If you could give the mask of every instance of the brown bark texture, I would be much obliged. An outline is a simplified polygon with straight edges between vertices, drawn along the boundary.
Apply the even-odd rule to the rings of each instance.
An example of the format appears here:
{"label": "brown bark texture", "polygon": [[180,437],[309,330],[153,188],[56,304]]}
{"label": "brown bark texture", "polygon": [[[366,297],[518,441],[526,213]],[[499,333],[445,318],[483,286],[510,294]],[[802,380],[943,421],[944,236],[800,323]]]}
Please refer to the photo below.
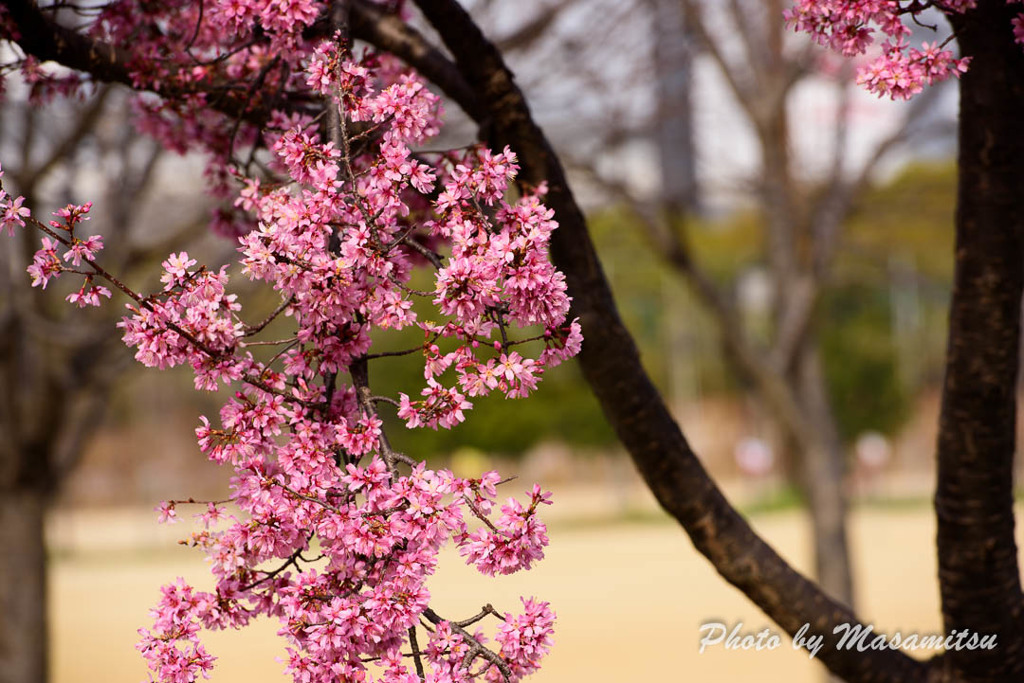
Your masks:
{"label": "brown bark texture", "polygon": [[1013,469],[1024,247],[1024,154],[1024,56],[1009,27],[1016,10],[997,0],[984,0],[966,15],[952,17],[963,53],[971,56],[970,69],[961,79],[958,209],[956,217],[956,262],[938,443],[938,482],[935,499],[938,528],[939,579],[946,632],[965,630],[998,635],[998,647],[993,650],[952,650],[944,658],[944,681],[1024,681],[1024,618],[1013,516]]}

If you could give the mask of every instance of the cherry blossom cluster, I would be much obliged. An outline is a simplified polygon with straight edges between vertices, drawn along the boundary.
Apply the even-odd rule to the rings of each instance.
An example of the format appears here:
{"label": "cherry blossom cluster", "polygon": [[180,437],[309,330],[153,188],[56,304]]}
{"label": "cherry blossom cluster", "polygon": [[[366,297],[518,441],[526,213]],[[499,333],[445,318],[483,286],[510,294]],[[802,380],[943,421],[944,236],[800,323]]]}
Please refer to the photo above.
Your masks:
{"label": "cherry blossom cluster", "polygon": [[550,493],[543,492],[536,484],[531,492],[531,504],[525,509],[516,498],[509,498],[501,509],[502,514],[496,523],[490,523],[459,539],[460,552],[482,572],[489,575],[510,574],[529,567],[531,563],[543,558],[543,549],[548,543],[545,526],[534,514],[539,504],[550,504]]}
{"label": "cherry blossom cluster", "polygon": [[[818,43],[848,56],[871,54],[879,34],[883,36],[878,53],[858,70],[858,83],[877,95],[898,99],[908,99],[921,91],[924,87],[960,75],[968,69],[970,57],[956,58],[951,50],[945,49],[945,43],[925,43],[919,48],[908,45],[911,29],[907,22],[915,20],[926,9],[933,6],[948,12],[964,12],[974,7],[976,0],[945,0],[941,3],[897,0],[796,0],[794,6],[785,13],[787,21],[795,30],[807,33]],[[1018,43],[1024,43],[1024,16],[1018,16],[1006,30],[1012,30]],[[1006,0],[1012,4],[1019,0]]]}
{"label": "cherry blossom cluster", "polygon": [[226,266],[215,273],[204,269],[192,272],[187,269],[197,263],[184,252],[172,255],[162,263],[164,290],[142,302],[139,307],[129,306],[136,314],[125,318],[117,325],[123,329],[123,341],[136,349],[136,359],[147,367],[165,368],[189,362],[195,371],[197,388],[216,390],[218,378],[226,383],[240,379],[245,371],[253,369],[252,363],[227,358],[243,333],[243,325],[234,315],[241,308],[236,295],[227,293],[228,276]]}
{"label": "cherry blossom cluster", "polygon": [[209,596],[197,593],[180,578],[175,583],[166,585],[161,590],[162,595],[158,609],[153,611],[158,614],[154,628],[160,635],[155,637],[149,630],[143,629],[142,634],[152,645],[143,653],[151,661],[159,661],[162,673],[166,680],[179,681],[194,681],[197,673],[207,677],[213,667],[214,659],[199,641],[197,635],[203,626],[195,616]]}
{"label": "cherry blossom cluster", "polygon": [[[154,3],[130,0],[106,5],[91,30],[102,39],[131,42],[136,83],[163,95],[139,98],[139,126],[171,149],[207,151],[212,190],[232,202],[221,210],[220,225],[238,239],[238,272],[277,296],[275,309],[251,323],[231,287],[236,268],[206,268],[184,251],[162,262],[161,290],[143,296],[124,285],[97,263],[102,236],[78,236],[91,205],[67,206],[46,225],[32,217],[21,199],[0,194],[3,227],[39,229],[45,236],[28,272],[38,287],[67,272],[83,278],[82,288],[67,300],[93,306],[114,287],[132,299],[119,328],[141,364],[152,367],[190,366],[199,390],[233,387],[216,420],[203,417],[195,436],[204,455],[235,470],[229,500],[200,503],[199,527],[186,542],[205,551],[216,583],[206,592],[179,581],[166,587],[138,646],[156,680],[182,682],[209,675],[214,659],[199,641],[203,629],[241,628],[258,617],[277,619],[286,645],[285,669],[297,682],[517,680],[535,671],[550,646],[554,616],[546,602],[523,600],[523,614],[501,613],[488,605],[478,616],[458,622],[432,612],[428,585],[442,547],[451,542],[468,563],[489,576],[528,569],[544,556],[548,530],[537,514],[551,496],[534,485],[523,503],[511,497],[498,506],[498,473],[463,479],[393,449],[386,435],[387,410],[409,427],[453,428],[465,419],[473,398],[498,391],[510,399],[529,396],[547,370],[580,352],[580,323],[569,320],[565,280],[546,254],[555,220],[543,203],[544,186],[508,192],[518,170],[515,154],[474,146],[451,152],[416,152],[440,129],[441,103],[419,77],[385,54],[354,55],[341,39],[309,41],[307,34],[326,6],[313,0],[268,3],[233,0]],[[391,397],[373,393],[368,367],[402,354],[423,357],[423,385]],[[221,74],[252,85],[245,106],[266,116],[261,122],[214,112],[201,85]],[[424,342],[406,351],[373,352],[383,333],[413,327]],[[326,112],[273,108],[268,92],[299,92]],[[169,501],[159,507],[161,521],[174,522],[186,501]],[[497,620],[489,639],[484,617]]]}
{"label": "cherry blossom cluster", "polygon": [[[0,183],[0,210],[4,213],[0,217],[0,229],[5,229],[10,236],[13,237],[16,227],[25,227],[25,219],[30,216],[30,209],[24,205],[25,198],[23,196],[11,197],[4,189]],[[1,184],[4,173],[0,168],[0,182]]]}
{"label": "cherry blossom cluster", "polygon": [[[502,656],[508,660],[517,676],[525,676],[537,670],[540,665],[540,661],[552,645],[553,624],[555,617],[548,604],[530,599],[523,599],[524,613],[520,615],[505,614],[504,623],[500,625],[496,640],[500,643]],[[530,637],[524,638],[524,633]]]}
{"label": "cherry blossom cluster", "polygon": [[88,220],[92,202],[81,205],[69,205],[53,213],[55,219],[44,225],[32,216],[23,196],[11,197],[2,187],[3,173],[0,169],[0,229],[5,229],[11,237],[17,227],[25,227],[27,222],[46,234],[41,240],[41,248],[36,251],[27,271],[32,278],[32,285],[45,289],[50,282],[65,272],[77,273],[85,276],[79,289],[66,296],[67,301],[80,307],[99,306],[102,298],[111,298],[111,292],[108,288],[93,281],[100,272],[94,268],[82,270],[83,266],[91,266],[104,245],[102,236],[94,234],[82,239],[76,235],[76,227]]}

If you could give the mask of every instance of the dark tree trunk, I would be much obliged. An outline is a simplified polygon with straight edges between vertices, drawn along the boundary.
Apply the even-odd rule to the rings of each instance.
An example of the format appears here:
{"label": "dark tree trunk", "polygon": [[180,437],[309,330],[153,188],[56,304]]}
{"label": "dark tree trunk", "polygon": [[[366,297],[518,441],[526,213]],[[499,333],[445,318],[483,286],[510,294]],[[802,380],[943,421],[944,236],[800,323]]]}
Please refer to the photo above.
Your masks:
{"label": "dark tree trunk", "polygon": [[56,434],[51,415],[60,413],[63,406],[57,385],[45,371],[49,359],[42,344],[35,343],[18,317],[8,319],[0,337],[0,418],[3,435],[0,445],[0,683],[46,683],[48,674],[47,604],[44,520],[53,489],[52,459]]}
{"label": "dark tree trunk", "polygon": [[997,634],[999,646],[993,650],[952,650],[944,658],[945,681],[1024,681],[1024,613],[1014,532],[1013,493],[1017,381],[1024,251],[1024,139],[1024,53],[1013,40],[1010,20],[1019,10],[1001,0],[982,0],[976,9],[953,19],[963,53],[972,57],[969,71],[962,77],[959,131],[959,182],[956,224],[956,264],[938,445],[938,485],[935,500],[938,525],[939,574],[945,629]]}
{"label": "dark tree trunk", "polygon": [[48,502],[46,494],[36,489],[29,487],[0,492],[0,597],[0,683],[46,683],[48,675],[46,558],[44,536],[44,517]]}

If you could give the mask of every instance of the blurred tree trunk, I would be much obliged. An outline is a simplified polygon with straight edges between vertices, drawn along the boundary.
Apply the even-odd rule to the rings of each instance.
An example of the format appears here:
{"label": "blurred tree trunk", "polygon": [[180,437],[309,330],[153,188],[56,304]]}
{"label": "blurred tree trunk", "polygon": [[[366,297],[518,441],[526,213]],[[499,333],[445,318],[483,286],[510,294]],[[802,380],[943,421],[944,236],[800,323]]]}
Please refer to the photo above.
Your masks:
{"label": "blurred tree trunk", "polygon": [[[691,283],[716,320],[734,372],[747,380],[751,390],[779,429],[781,446],[790,451],[780,456],[808,507],[812,522],[816,575],[822,587],[837,600],[852,606],[854,595],[847,527],[848,500],[844,485],[845,453],[822,367],[815,311],[822,284],[827,278],[834,236],[853,199],[844,174],[845,112],[839,111],[832,174],[818,198],[811,198],[795,174],[792,152],[789,96],[794,85],[808,75],[804,55],[785,51],[781,0],[770,0],[761,7],[735,0],[718,10],[731,20],[747,61],[738,59],[708,23],[708,3],[684,0],[685,18],[729,86],[754,133],[760,152],[760,169],[755,182],[764,227],[765,258],[772,285],[771,333],[762,347],[741,312],[733,309],[729,295],[714,292],[714,283],[688,253],[671,261]],[[686,252],[685,221],[675,223],[662,239],[675,243],[670,251]]]}
{"label": "blurred tree trunk", "polygon": [[[41,293],[29,290],[23,283],[12,281],[3,293],[6,304],[0,330],[0,421],[4,436],[0,444],[0,615],[0,680],[4,683],[45,683],[48,679],[47,584],[44,518],[53,493],[53,467],[56,442],[53,421],[64,412],[65,402],[58,378],[52,371],[58,367],[48,345],[39,343],[26,321],[22,306],[45,302]],[[30,249],[28,235],[20,235],[23,249]],[[21,261],[12,253],[7,265],[21,265]],[[31,191],[26,198],[32,202]]]}
{"label": "blurred tree trunk", "polygon": [[811,517],[816,578],[823,589],[836,599],[852,606],[855,601],[847,524],[849,505],[845,484],[845,452],[839,435],[834,412],[829,398],[816,337],[812,337],[797,357],[794,383],[799,402],[813,431],[813,440],[802,449],[797,460],[799,471],[796,481],[808,506]]}
{"label": "blurred tree trunk", "polygon": [[655,134],[661,170],[661,183],[662,203],[669,212],[690,215],[700,213],[700,190],[697,178],[692,95],[694,50],[696,46],[696,39],[686,25],[683,9],[678,0],[651,0],[652,6],[654,55],[658,109],[655,122]]}
{"label": "blurred tree trunk", "polygon": [[40,487],[29,484],[0,490],[0,571],[0,682],[5,683],[44,683],[48,680],[47,593],[46,555],[44,539],[44,518],[48,503],[48,495]]}
{"label": "blurred tree trunk", "polygon": [[[80,456],[86,438],[95,429],[99,411],[109,390],[109,377],[97,370],[110,363],[99,350],[87,344],[71,354],[59,354],[59,344],[42,343],[24,313],[8,310],[0,330],[0,426],[5,436],[0,444],[0,648],[0,683],[47,683],[49,647],[47,623],[48,604],[45,517],[63,473],[67,473]],[[44,300],[40,293],[13,286],[6,293],[9,298],[22,304],[33,299],[41,306]],[[84,366],[96,366],[86,373],[95,381],[79,385]]]}
{"label": "blurred tree trunk", "polygon": [[[131,358],[118,342],[111,309],[75,311],[62,300],[59,288],[33,289],[24,269],[40,243],[38,234],[22,229],[0,260],[0,595],[0,683],[47,683],[48,667],[45,514],[64,481],[76,467],[91,436],[99,427],[114,381],[127,369]],[[191,238],[206,222],[205,216],[171,227],[146,225],[149,241],[155,233],[160,239],[142,248],[131,239],[132,227],[151,188],[161,148],[139,138],[129,126],[127,101],[115,96],[115,106],[110,107],[111,89],[103,86],[91,101],[60,111],[11,98],[0,112],[0,134],[21,153],[4,158],[4,189],[14,196],[23,195],[34,216],[44,216],[41,186],[57,171],[68,180],[60,198],[45,197],[46,205],[72,202],[83,149],[91,145],[90,182],[101,182],[94,224],[109,246],[103,255],[122,273],[131,274]],[[120,118],[122,125],[100,126]]]}

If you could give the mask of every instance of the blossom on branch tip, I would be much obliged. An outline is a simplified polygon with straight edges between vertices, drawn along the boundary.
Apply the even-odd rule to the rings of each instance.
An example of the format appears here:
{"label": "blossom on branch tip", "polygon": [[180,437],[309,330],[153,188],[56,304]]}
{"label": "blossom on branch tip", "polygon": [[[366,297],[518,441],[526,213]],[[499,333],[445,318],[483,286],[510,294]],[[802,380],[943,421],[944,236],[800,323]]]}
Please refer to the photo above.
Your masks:
{"label": "blossom on branch tip", "polygon": [[32,263],[28,266],[27,271],[32,278],[32,287],[38,286],[45,289],[50,280],[58,276],[64,269],[56,253],[58,242],[47,237],[41,238],[42,248],[35,252]]}
{"label": "blossom on branch tip", "polygon": [[160,281],[164,283],[167,289],[183,284],[188,275],[188,269],[197,263],[195,259],[191,259],[185,251],[175,254],[173,254],[161,264],[165,272],[161,276]]}
{"label": "blossom on branch tip", "polygon": [[97,285],[91,285],[88,278],[79,291],[68,295],[65,299],[70,303],[74,304],[82,308],[89,306],[93,306],[97,307],[101,304],[100,297],[112,298],[110,290],[103,286]]}
{"label": "blossom on branch tip", "polygon": [[534,562],[544,558],[543,548],[548,545],[547,527],[536,514],[537,505],[550,503],[550,493],[541,491],[536,485],[531,493],[531,503],[526,509],[514,498],[509,498],[501,508],[502,516],[492,525],[487,525],[463,536],[458,541],[459,551],[466,559],[467,564],[474,564],[480,572],[488,575],[509,574],[531,567]]}
{"label": "blossom on branch tip", "polygon": [[176,505],[172,502],[164,501],[155,509],[159,514],[159,523],[175,523],[179,521],[176,511]]}
{"label": "blossom on branch tip", "polygon": [[71,261],[76,268],[80,265],[82,260],[91,261],[95,260],[97,254],[103,247],[103,241],[101,235],[92,235],[85,240],[72,239],[72,243],[67,252],[64,253],[63,257],[65,261]]}
{"label": "blossom on branch tip", "polygon": [[29,217],[31,213],[28,207],[23,206],[24,197],[20,196],[10,199],[4,192],[4,196],[0,196],[0,205],[3,209],[2,226],[6,228],[9,236],[13,236],[14,232],[15,226],[25,227],[25,218]]}
{"label": "blossom on branch tip", "polygon": [[[787,23],[796,31],[809,34],[815,42],[850,57],[869,53],[879,33],[883,36],[880,54],[858,70],[857,82],[876,95],[899,99],[909,99],[929,85],[954,77],[959,77],[969,66],[969,57],[955,58],[951,50],[945,50],[936,42],[923,44],[920,49],[909,46],[906,41],[912,32],[908,22],[917,21],[918,14],[928,7],[930,3],[916,3],[906,6],[895,0],[797,0],[792,8],[785,12]],[[944,3],[944,11],[964,12],[976,6],[976,0],[952,0]]]}
{"label": "blossom on branch tip", "polygon": [[[539,668],[541,659],[549,652],[553,642],[552,638],[555,615],[551,609],[549,603],[537,601],[533,598],[521,598],[524,610],[523,614],[515,615],[507,612],[495,638],[501,647],[501,655],[508,663],[517,679],[529,675]],[[493,668],[489,673],[488,679],[496,681],[503,680]]]}

